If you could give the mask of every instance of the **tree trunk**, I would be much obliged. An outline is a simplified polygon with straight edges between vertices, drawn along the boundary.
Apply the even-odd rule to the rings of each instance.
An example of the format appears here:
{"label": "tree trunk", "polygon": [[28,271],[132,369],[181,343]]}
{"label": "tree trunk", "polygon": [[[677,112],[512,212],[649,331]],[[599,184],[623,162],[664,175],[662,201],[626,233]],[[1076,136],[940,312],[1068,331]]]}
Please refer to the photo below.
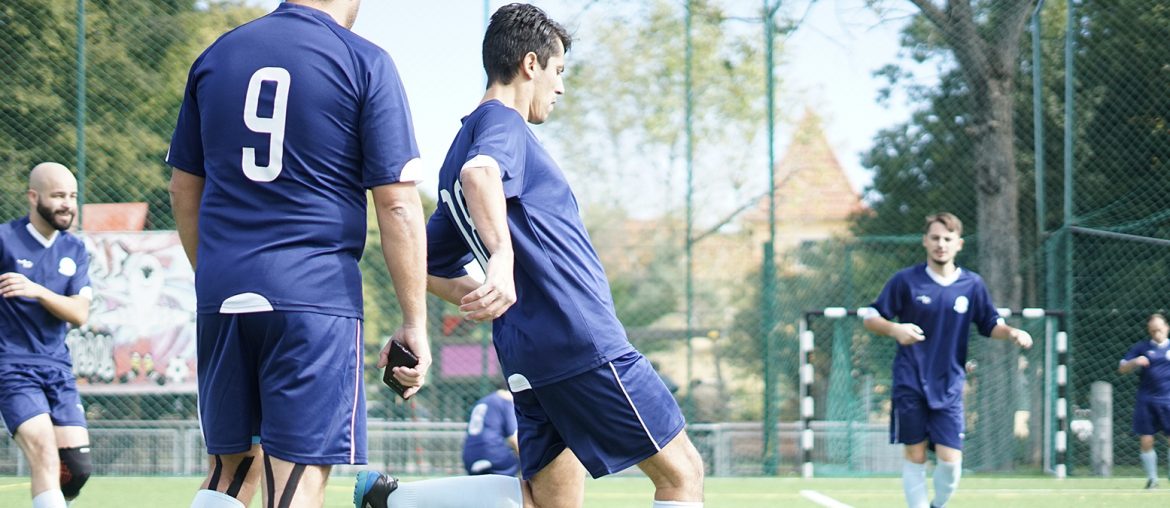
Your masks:
{"label": "tree trunk", "polygon": [[[977,194],[978,266],[996,304],[1001,307],[1019,308],[1021,297],[1018,196],[1018,176],[1015,164],[1012,98],[1014,83],[1011,77],[987,80],[985,100],[979,101],[987,110],[986,122],[977,122],[975,126],[976,182]],[[980,382],[978,421],[982,467],[996,470],[1012,469],[1015,438],[1013,434],[1014,414],[1018,405],[1013,388],[1018,382],[1016,346],[1009,341],[990,340]]]}

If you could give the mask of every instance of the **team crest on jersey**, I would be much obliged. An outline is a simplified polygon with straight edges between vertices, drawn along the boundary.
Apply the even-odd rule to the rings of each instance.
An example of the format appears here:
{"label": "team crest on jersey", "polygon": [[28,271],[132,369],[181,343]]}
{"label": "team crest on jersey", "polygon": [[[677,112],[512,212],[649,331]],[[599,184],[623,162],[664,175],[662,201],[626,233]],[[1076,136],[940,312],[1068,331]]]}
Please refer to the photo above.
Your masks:
{"label": "team crest on jersey", "polygon": [[58,268],[59,273],[67,277],[71,277],[75,274],[77,270],[77,266],[75,261],[68,257],[65,257],[60,260]]}
{"label": "team crest on jersey", "polygon": [[969,301],[967,297],[963,296],[958,296],[955,300],[953,308],[956,313],[962,314],[966,313],[969,307]]}
{"label": "team crest on jersey", "polygon": [[928,305],[931,304],[932,300],[928,295],[919,295],[914,299],[924,305]]}
{"label": "team crest on jersey", "polygon": [[23,269],[29,269],[33,267],[33,262],[27,259],[17,259],[16,263]]}

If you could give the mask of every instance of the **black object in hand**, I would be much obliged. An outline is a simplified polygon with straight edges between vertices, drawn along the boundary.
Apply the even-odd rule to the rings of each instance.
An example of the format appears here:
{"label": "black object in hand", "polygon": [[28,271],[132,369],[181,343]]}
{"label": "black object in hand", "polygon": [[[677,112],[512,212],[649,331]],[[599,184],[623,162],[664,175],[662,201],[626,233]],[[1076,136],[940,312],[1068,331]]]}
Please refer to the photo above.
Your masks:
{"label": "black object in hand", "polygon": [[404,393],[409,388],[404,386],[393,376],[393,367],[405,367],[412,368],[418,366],[418,358],[401,344],[396,340],[391,340],[390,349],[388,356],[388,364],[384,371],[383,382],[401,396],[405,399]]}

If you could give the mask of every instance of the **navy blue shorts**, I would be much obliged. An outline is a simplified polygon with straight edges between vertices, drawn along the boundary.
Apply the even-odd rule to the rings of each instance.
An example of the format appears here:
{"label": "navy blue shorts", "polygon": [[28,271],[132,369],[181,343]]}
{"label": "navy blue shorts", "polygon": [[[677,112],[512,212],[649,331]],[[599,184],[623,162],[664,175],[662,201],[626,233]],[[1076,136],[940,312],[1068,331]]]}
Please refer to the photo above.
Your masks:
{"label": "navy blue shorts", "polygon": [[941,445],[958,450],[962,450],[965,426],[964,411],[961,398],[947,408],[931,409],[925,398],[916,394],[897,394],[892,399],[892,406],[890,428],[890,442],[911,445],[929,441],[931,445]]}
{"label": "navy blue shorts", "polygon": [[253,443],[253,436],[259,436],[266,453],[292,463],[319,465],[366,463],[366,409],[364,393],[361,320],[313,313],[275,311],[241,314],[198,314],[198,375],[200,417],[208,454],[232,454],[247,451]]}
{"label": "navy blue shorts", "polygon": [[1160,431],[1170,436],[1170,402],[1164,401],[1139,399],[1135,402],[1132,431],[1138,435],[1154,435]]}
{"label": "navy blue shorts", "polygon": [[69,369],[57,366],[0,364],[0,411],[9,434],[13,435],[21,424],[38,415],[48,413],[54,426],[73,426],[86,427],[85,413],[76,386],[75,377]]}
{"label": "navy blue shorts", "polygon": [[511,382],[517,416],[519,446],[523,477],[530,479],[568,447],[594,478],[617,472],[639,463],[655,454],[684,429],[685,421],[676,400],[644,357],[635,350],[592,370],[548,385],[516,391],[516,383]]}

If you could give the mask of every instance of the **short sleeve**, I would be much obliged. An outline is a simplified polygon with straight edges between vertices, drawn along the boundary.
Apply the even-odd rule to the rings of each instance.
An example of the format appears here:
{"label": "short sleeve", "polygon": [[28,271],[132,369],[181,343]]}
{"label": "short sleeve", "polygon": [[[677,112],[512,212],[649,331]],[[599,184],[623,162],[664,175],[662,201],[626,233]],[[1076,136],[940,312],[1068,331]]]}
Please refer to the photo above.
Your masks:
{"label": "short sleeve", "polygon": [[976,313],[973,317],[973,321],[978,329],[980,334],[986,337],[990,337],[993,330],[1002,320],[985,284],[980,278],[976,287],[975,293],[976,301],[973,307]]}
{"label": "short sleeve", "polygon": [[523,192],[528,131],[525,122],[515,110],[502,106],[490,108],[480,117],[474,128],[472,142],[464,160],[468,161],[479,156],[488,156],[498,164],[503,183],[505,198],[516,198]]}
{"label": "short sleeve", "polygon": [[201,124],[197,95],[197,75],[196,70],[203,58],[199,58],[193,65],[189,73],[183,100],[169,149],[165,159],[167,164],[173,167],[201,177],[205,177]]}
{"label": "short sleeve", "polygon": [[444,278],[457,278],[467,274],[464,268],[472,259],[472,253],[446,211],[445,206],[441,203],[427,223],[427,270],[429,275]]}
{"label": "short sleeve", "polygon": [[367,89],[360,117],[359,132],[362,149],[362,185],[367,188],[401,182],[412,182],[421,180],[418,149],[413,128],[412,117],[403,85],[393,62],[387,53],[381,52],[371,62],[366,78]]}
{"label": "short sleeve", "polygon": [[894,276],[886,283],[881,292],[870,307],[879,315],[884,318],[891,321],[898,317],[902,310],[903,295],[905,286],[901,273]]}
{"label": "short sleeve", "polygon": [[1132,360],[1138,357],[1143,355],[1143,351],[1145,348],[1142,343],[1138,343],[1133,346],[1128,350],[1124,356],[1121,361],[1124,362]]}
{"label": "short sleeve", "polygon": [[92,299],[92,292],[89,271],[90,264],[88,254],[83,246],[78,249],[75,261],[76,267],[76,271],[70,278],[66,287],[66,292],[64,296],[74,296],[81,295],[86,297]]}

